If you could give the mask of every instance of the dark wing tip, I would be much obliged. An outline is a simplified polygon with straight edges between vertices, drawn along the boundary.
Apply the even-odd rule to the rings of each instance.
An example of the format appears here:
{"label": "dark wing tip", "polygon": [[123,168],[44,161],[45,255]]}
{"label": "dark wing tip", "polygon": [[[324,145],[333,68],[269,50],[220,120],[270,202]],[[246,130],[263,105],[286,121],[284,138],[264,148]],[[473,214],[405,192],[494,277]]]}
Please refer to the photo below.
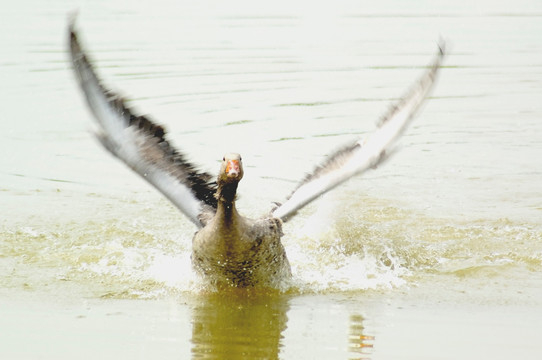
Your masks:
{"label": "dark wing tip", "polygon": [[450,46],[450,41],[445,39],[444,37],[440,36],[440,37],[437,44],[439,48],[440,54],[442,56],[447,55],[449,51]]}
{"label": "dark wing tip", "polygon": [[76,34],[75,25],[77,19],[78,13],[76,10],[68,15],[68,27],[69,37],[70,49],[71,49],[73,53],[75,49],[80,50],[77,33]]}
{"label": "dark wing tip", "polygon": [[444,39],[442,38],[440,38],[437,45],[439,49],[439,53],[440,55],[444,55],[446,51],[446,43]]}

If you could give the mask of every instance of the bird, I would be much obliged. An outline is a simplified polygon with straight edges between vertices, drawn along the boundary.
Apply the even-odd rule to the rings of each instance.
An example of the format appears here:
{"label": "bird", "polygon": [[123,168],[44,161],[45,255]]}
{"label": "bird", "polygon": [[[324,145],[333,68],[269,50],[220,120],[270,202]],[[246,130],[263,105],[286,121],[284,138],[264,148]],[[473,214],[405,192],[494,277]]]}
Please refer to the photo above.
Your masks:
{"label": "bird", "polygon": [[164,127],[129,107],[125,99],[116,92],[105,86],[95,70],[88,54],[84,51],[73,17],[68,24],[68,54],[76,79],[91,112],[99,127],[96,136],[103,147],[151,184],[176,206],[198,229],[193,238],[191,260],[193,269],[203,281],[217,288],[264,288],[279,289],[291,280],[292,273],[286,251],[281,239],[283,235],[282,226],[306,205],[354,176],[381,165],[397,148],[396,143],[413,119],[416,113],[433,88],[445,54],[443,40],[438,45],[438,50],[432,61],[421,76],[399,101],[390,107],[379,120],[373,133],[367,138],[359,139],[341,146],[301,180],[298,185],[282,203],[276,203],[268,213],[257,219],[250,219],[240,214],[236,206],[237,187],[244,173],[241,155],[237,153],[228,153],[223,156],[218,175],[214,177],[189,161],[185,153],[175,148],[170,141]]}

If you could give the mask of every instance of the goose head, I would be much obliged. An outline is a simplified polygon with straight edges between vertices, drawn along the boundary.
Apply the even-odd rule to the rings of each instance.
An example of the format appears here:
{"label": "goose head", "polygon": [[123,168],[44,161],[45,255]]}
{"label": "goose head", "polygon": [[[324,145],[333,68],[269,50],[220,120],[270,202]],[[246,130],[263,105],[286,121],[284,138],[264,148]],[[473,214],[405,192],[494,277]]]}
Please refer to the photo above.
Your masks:
{"label": "goose head", "polygon": [[227,153],[223,158],[217,181],[218,184],[221,185],[237,183],[242,179],[243,175],[243,169],[241,157],[238,153]]}

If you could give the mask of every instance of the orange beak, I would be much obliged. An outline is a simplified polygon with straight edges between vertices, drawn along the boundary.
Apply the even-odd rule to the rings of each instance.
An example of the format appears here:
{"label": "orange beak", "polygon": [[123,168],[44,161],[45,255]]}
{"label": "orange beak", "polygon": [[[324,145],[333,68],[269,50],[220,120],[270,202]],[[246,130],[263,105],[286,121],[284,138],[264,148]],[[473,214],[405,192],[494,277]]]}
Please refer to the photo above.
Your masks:
{"label": "orange beak", "polygon": [[227,162],[226,169],[226,175],[229,177],[234,177],[239,175],[240,173],[240,165],[238,160],[230,160]]}

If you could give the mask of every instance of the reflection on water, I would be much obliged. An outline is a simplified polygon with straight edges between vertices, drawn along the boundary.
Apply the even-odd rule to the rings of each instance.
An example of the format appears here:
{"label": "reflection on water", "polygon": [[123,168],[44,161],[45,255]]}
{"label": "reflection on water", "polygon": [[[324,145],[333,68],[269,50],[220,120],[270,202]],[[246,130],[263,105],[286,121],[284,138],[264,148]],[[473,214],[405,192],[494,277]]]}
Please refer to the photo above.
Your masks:
{"label": "reflection on water", "polygon": [[199,303],[192,309],[192,353],[194,359],[278,359],[281,346],[282,333],[287,327],[288,297],[282,294],[260,291],[251,291],[247,289],[218,294],[214,293],[203,295],[195,300]]}
{"label": "reflection on water", "polygon": [[[301,302],[293,296],[276,292],[250,289],[231,289],[220,293],[210,293],[194,296],[191,300],[192,347],[191,351],[193,359],[266,359],[299,358],[336,358],[357,360],[369,359],[372,354],[375,337],[367,333],[364,323],[366,319],[357,311],[359,304],[355,305],[351,308],[343,307],[337,317],[329,315],[337,308],[333,303],[325,301],[316,306],[319,301],[309,296]],[[299,328],[299,320],[306,317],[307,327]],[[291,349],[286,352],[282,350],[287,344]],[[347,317],[342,317],[342,312],[350,313]],[[298,319],[292,323],[288,323],[290,318]],[[295,299],[295,304],[290,303]]]}
{"label": "reflection on water", "polygon": [[363,324],[364,319],[361,315],[357,314],[352,314],[350,318],[349,349],[351,353],[355,354],[357,357],[351,357],[350,360],[359,359],[369,359],[368,355],[370,355],[373,348],[373,342],[376,338],[373,336],[365,334],[365,328]]}

